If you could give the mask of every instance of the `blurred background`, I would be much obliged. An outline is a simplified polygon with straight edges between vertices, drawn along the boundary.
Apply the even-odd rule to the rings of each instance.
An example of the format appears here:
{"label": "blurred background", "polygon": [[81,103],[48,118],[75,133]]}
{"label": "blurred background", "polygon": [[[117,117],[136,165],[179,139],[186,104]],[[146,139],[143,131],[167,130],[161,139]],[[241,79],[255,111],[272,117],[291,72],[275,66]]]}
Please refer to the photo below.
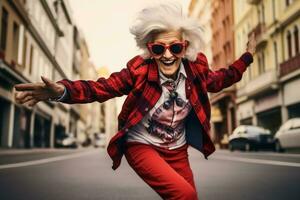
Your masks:
{"label": "blurred background", "polygon": [[[108,77],[113,72],[118,71],[125,67],[128,60],[140,53],[129,30],[137,12],[144,7],[164,0],[24,0],[0,0],[0,199],[6,199],[123,199],[161,199],[133,171],[124,160],[117,171],[111,170],[111,161],[106,152],[106,147],[110,138],[117,132],[117,117],[125,97],[112,99],[104,103],[70,105],[54,102],[41,102],[32,108],[17,104],[14,99],[15,92],[13,86],[20,83],[41,82],[40,75],[56,81],[63,79],[78,80],[96,80],[100,77]],[[208,160],[200,159],[202,154],[189,147],[189,157],[200,199],[223,200],[241,199],[246,200],[265,200],[300,199],[299,187],[300,145],[300,0],[178,0],[186,14],[197,19],[204,29],[203,37],[206,42],[202,52],[207,56],[210,68],[214,70],[229,66],[245,52],[249,35],[255,32],[257,45],[254,61],[248,69],[239,83],[218,93],[210,94],[211,110],[211,136],[217,150]]]}
{"label": "blurred background", "polygon": [[[70,105],[43,101],[33,108],[24,107],[15,103],[13,85],[20,83],[39,82],[42,75],[56,81],[65,78],[73,80],[82,79],[96,80],[99,76],[108,77],[110,73],[122,69],[128,60],[139,53],[129,29],[136,13],[142,8],[153,3],[152,1],[109,1],[110,3],[96,0],[85,3],[80,0],[1,0],[0,7],[0,142],[0,148],[51,148],[61,146],[63,138],[72,137],[77,146],[88,146],[97,138],[105,139],[104,146],[112,135],[117,131],[117,115],[120,110],[124,98],[113,99],[101,104],[95,103],[84,105]],[[300,86],[300,56],[299,52],[300,0],[183,0],[178,2],[182,5],[185,13],[197,19],[204,29],[205,46],[204,51],[212,70],[217,70],[222,67],[227,67],[241,55],[245,50],[249,35],[254,32],[257,39],[257,51],[254,57],[254,62],[238,84],[210,96],[212,107],[212,138],[218,148],[228,148],[230,136],[238,125],[249,125],[258,126],[268,130],[273,137],[282,124],[293,118],[300,117],[300,94],[297,90]]]}

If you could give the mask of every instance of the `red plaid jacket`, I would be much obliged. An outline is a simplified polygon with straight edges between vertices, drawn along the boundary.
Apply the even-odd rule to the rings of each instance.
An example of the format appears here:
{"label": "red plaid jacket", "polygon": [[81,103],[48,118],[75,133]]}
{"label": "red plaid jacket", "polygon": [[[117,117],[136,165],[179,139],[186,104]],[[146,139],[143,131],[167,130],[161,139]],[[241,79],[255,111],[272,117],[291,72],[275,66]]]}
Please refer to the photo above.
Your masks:
{"label": "red plaid jacket", "polygon": [[[71,104],[78,103],[87,103],[95,101],[102,102],[117,96],[128,95],[124,103],[121,111],[118,117],[118,131],[110,141],[107,149],[109,154],[113,161],[113,169],[115,169],[120,165],[124,150],[124,138],[129,128],[140,122],[147,112],[152,109],[160,97],[162,91],[159,78],[158,67],[154,61],[150,59],[144,59],[140,56],[136,56],[127,63],[127,67],[118,72],[112,73],[108,79],[100,78],[96,81],[84,80],[71,81],[66,79],[57,81],[65,85],[68,95],[62,102]],[[223,89],[230,86],[241,79],[243,73],[246,69],[253,61],[252,56],[248,51],[226,69],[224,68],[214,72],[209,69],[206,57],[203,53],[198,53],[196,61],[193,62],[183,59],[183,63],[187,74],[186,85],[186,95],[190,102],[193,108],[186,120],[186,133],[187,143],[203,153],[205,159],[216,150],[209,136],[210,126],[210,103],[208,97],[207,92],[218,92]]]}

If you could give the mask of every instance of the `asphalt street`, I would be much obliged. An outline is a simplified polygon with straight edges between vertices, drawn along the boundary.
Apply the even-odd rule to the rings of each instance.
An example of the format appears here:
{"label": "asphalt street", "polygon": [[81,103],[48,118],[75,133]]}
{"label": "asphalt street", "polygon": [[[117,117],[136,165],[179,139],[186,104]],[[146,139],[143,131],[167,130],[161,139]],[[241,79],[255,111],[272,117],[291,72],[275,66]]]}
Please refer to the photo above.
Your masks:
{"label": "asphalt street", "polygon": [[[104,149],[81,149],[79,150],[50,150],[16,153],[0,152],[0,200],[33,200],[37,199],[50,200],[50,199],[61,200],[69,199],[76,200],[123,200],[133,200],[137,199],[150,200],[159,200],[160,198],[153,190],[142,181],[128,165],[124,158],[121,167],[114,171],[111,168],[111,161]],[[241,152],[239,151],[231,152],[224,150],[218,150],[207,160],[204,159],[201,153],[189,148],[190,160],[196,182],[199,200],[264,200],[268,199],[277,200],[287,199],[292,200],[300,200],[300,194],[299,186],[300,178],[300,154],[291,154],[267,152]]]}

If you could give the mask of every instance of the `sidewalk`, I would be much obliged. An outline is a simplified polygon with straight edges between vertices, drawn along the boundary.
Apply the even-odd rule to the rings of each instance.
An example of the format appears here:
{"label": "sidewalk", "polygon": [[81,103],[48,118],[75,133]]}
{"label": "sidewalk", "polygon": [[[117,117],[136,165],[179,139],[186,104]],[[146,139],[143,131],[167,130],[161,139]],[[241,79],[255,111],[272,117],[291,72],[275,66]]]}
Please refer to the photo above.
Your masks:
{"label": "sidewalk", "polygon": [[19,148],[0,148],[0,156],[3,155],[18,155],[23,154],[40,153],[57,152],[73,152],[75,151],[89,149],[93,147],[89,147],[85,148],[86,147],[80,147],[75,149],[61,148],[27,148],[29,149],[21,148],[23,149]]}
{"label": "sidewalk", "polygon": [[252,155],[269,156],[274,156],[287,157],[291,157],[300,158],[300,150],[291,150],[279,153],[278,152],[270,151],[256,151],[258,152],[252,151],[249,152],[237,150],[232,152],[226,149],[217,149],[216,152],[219,152],[224,154],[233,155],[237,153],[241,153],[245,155]]}
{"label": "sidewalk", "polygon": [[10,164],[24,162],[38,160],[47,158],[51,158],[59,156],[74,154],[76,153],[94,150],[96,149],[92,147],[82,148],[81,146],[80,148],[74,149],[53,148],[43,148],[23,149],[17,149],[1,148],[0,151],[0,165]]}

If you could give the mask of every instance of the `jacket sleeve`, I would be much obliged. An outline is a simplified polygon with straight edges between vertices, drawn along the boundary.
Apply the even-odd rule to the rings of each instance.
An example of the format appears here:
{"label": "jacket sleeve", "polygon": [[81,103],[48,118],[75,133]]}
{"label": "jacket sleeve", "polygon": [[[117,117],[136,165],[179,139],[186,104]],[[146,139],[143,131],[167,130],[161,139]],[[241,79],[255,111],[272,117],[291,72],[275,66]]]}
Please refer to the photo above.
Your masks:
{"label": "jacket sleeve", "polygon": [[[245,52],[241,57],[230,65],[229,65],[228,69],[224,68],[222,68],[216,71],[211,71],[213,70],[208,69],[207,78],[207,82],[206,84],[208,93],[209,92],[218,92],[227,87],[228,87],[241,80],[243,74],[246,70],[249,65],[253,62],[253,57],[251,53],[247,52]],[[205,62],[207,63],[207,59],[204,55]]]}
{"label": "jacket sleeve", "polygon": [[62,84],[66,87],[67,95],[60,102],[71,104],[78,103],[89,103],[95,101],[103,102],[107,100],[118,96],[127,95],[131,90],[133,86],[133,80],[131,76],[130,72],[128,68],[124,68],[119,72],[112,73],[109,78],[106,79],[102,77],[96,81],[88,80],[79,80],[73,81],[66,79],[61,80],[57,82]]}

